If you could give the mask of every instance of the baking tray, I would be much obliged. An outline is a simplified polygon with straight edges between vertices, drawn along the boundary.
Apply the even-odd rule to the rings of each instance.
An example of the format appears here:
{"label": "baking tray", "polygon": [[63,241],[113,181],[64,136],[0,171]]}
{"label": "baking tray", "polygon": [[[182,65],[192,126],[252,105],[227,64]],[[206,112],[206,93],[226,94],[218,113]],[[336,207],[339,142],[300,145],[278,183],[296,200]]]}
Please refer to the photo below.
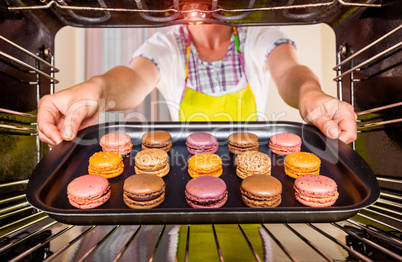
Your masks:
{"label": "baking tray", "polygon": [[[178,122],[122,123],[118,122],[92,126],[80,131],[76,139],[70,142],[62,142],[51,150],[39,163],[30,177],[27,189],[27,199],[35,207],[47,213],[51,217],[63,223],[80,225],[101,224],[188,224],[294,222],[333,222],[346,219],[356,214],[359,210],[372,204],[378,199],[380,192],[378,183],[371,169],[358,153],[342,142],[327,138],[315,127],[299,123],[287,122],[211,122],[194,122],[188,123]],[[142,210],[129,209],[123,202],[122,189],[124,180],[134,174],[134,153],[141,151],[141,135],[150,130],[164,130],[171,133],[173,146],[169,153],[170,173],[163,178],[166,184],[166,198],[162,205],[152,209]],[[284,174],[284,157],[273,154],[268,147],[268,140],[272,135],[283,132],[295,133],[302,138],[302,151],[311,152],[319,156],[322,161],[320,174],[330,177],[337,182],[340,196],[332,207],[322,208],[314,208],[303,206],[295,200],[293,185],[294,180]],[[125,169],[122,175],[109,180],[112,192],[110,200],[98,208],[86,210],[76,209],[69,204],[66,191],[68,183],[78,176],[87,174],[88,162],[91,155],[102,150],[98,142],[103,135],[112,132],[123,132],[132,136],[133,150],[130,155],[124,158]],[[240,191],[241,179],[235,174],[235,156],[228,151],[227,145],[229,134],[240,131],[251,132],[258,136],[260,145],[259,150],[269,155],[272,161],[271,174],[283,184],[282,202],[277,208],[250,208],[242,203]],[[189,207],[185,200],[185,185],[191,179],[187,171],[187,160],[191,156],[186,149],[185,138],[193,132],[208,132],[218,137],[219,149],[216,154],[221,155],[223,166],[223,173],[221,177],[227,184],[229,194],[227,203],[223,207],[216,209],[197,209]]]}

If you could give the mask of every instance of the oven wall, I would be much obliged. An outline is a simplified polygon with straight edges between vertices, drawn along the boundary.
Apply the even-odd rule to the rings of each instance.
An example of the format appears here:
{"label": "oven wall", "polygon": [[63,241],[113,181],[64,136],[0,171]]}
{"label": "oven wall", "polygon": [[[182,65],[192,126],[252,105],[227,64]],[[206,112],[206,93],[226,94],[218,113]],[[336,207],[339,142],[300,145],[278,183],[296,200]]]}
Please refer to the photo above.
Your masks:
{"label": "oven wall", "polygon": [[[337,49],[345,51],[340,56],[341,62],[366,47],[370,47],[341,67],[341,72],[345,73],[352,68],[364,65],[341,78],[339,93],[344,100],[353,104],[358,115],[358,138],[354,146],[356,150],[368,163],[375,173],[381,188],[381,199],[371,208],[372,212],[362,211],[370,216],[381,221],[397,226],[399,222],[386,216],[387,214],[401,218],[400,214],[402,169],[402,65],[402,50],[400,46],[402,37],[401,1],[392,1],[393,5],[386,4],[380,9],[369,9],[359,14],[361,16],[352,16],[340,25],[334,25],[337,38]],[[378,44],[373,43],[385,36]]]}

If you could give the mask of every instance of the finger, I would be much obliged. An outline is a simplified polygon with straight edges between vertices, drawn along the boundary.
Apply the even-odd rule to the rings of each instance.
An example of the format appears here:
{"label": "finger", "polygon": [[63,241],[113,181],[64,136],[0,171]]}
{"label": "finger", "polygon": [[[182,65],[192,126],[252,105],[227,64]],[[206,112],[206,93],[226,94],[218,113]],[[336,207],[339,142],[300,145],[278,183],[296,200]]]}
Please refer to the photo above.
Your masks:
{"label": "finger", "polygon": [[310,124],[312,124],[318,128],[324,135],[332,139],[337,139],[339,136],[341,132],[340,128],[339,128],[337,123],[329,117],[324,115],[322,117],[311,120],[310,119]]}
{"label": "finger", "polygon": [[89,111],[93,110],[96,106],[95,102],[88,100],[83,100],[73,103],[75,104],[71,105],[67,111],[64,122],[61,129],[61,133],[64,140],[70,141],[74,139],[81,128],[81,126],[84,121],[88,116]]}
{"label": "finger", "polygon": [[50,147],[48,148],[52,148],[58,144],[56,143],[50,139],[44,134],[40,131],[38,129],[38,134],[39,138],[42,142],[47,144]]}
{"label": "finger", "polygon": [[[38,111],[37,120],[38,118],[38,127],[39,137],[44,143],[55,145],[63,141],[63,139],[61,135],[59,130],[56,125],[56,119],[60,118],[59,116],[55,116],[52,112],[47,110],[48,109],[43,109]],[[55,114],[58,115],[60,114]]]}
{"label": "finger", "polygon": [[356,140],[357,138],[357,127],[355,118],[354,114],[350,114],[341,119],[339,123],[339,127],[341,130],[341,132],[338,139],[348,144]]}

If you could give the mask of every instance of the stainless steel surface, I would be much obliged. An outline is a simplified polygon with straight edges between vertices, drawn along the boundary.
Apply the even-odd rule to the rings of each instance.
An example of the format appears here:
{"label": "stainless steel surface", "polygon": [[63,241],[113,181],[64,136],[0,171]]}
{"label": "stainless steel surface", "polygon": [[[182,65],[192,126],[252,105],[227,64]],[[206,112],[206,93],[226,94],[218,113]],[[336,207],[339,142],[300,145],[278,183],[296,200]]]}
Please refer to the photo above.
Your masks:
{"label": "stainless steel surface", "polygon": [[[188,12],[191,11],[186,11],[180,10],[175,6],[177,8],[171,8],[162,10],[158,10],[148,9],[142,8],[142,0],[135,0],[136,3],[139,4],[139,9],[125,8],[114,8],[106,7],[103,1],[97,0],[101,7],[87,6],[69,6],[63,1],[56,1],[52,0],[48,2],[46,1],[41,1],[45,5],[18,6],[20,7],[8,7],[9,11],[20,10],[29,10],[48,9],[52,7],[53,5],[61,9],[84,11],[94,11],[117,12],[125,12],[148,13]],[[263,7],[257,8],[249,7],[242,9],[233,9],[215,8],[209,11],[199,10],[194,11],[203,11],[207,13],[216,13],[221,12],[234,13],[252,11],[263,11],[282,10],[295,9],[317,7],[329,6],[335,3],[338,3],[344,6],[381,8],[382,4],[370,4],[368,0],[364,3],[356,2],[346,2],[342,0],[332,0],[331,2],[327,2],[311,4],[305,4],[285,6],[269,7]],[[214,5],[217,5],[218,1],[214,1]],[[177,0],[172,2],[178,2]],[[252,0],[250,0],[251,4]]]}
{"label": "stainless steel surface", "polygon": [[[185,261],[194,260],[195,248],[191,243],[193,237],[191,229],[192,225],[177,226],[173,225],[157,226],[75,226],[62,224],[47,218],[21,230],[0,239],[9,243],[1,247],[0,252],[8,255],[9,261],[14,261],[34,255],[38,255],[38,250],[45,250],[42,259],[46,261],[81,261],[85,260],[120,261],[159,261],[163,258],[168,261],[173,258],[182,257]],[[388,235],[381,231],[368,227],[350,219],[339,223],[323,224],[260,224],[260,233],[265,240],[265,244],[270,252],[265,258],[274,261],[332,261],[336,260],[340,261],[351,260],[353,256],[362,261],[380,261],[369,258],[370,252],[366,253],[352,246],[347,238],[351,237],[370,248],[377,249],[386,261],[401,261],[400,251],[402,247],[400,239]],[[219,241],[220,234],[212,231],[215,225],[211,225],[211,233],[217,241],[206,244],[217,260],[224,261],[229,254],[222,253]],[[254,249],[254,243],[247,238],[247,234],[242,229],[242,225],[238,225],[238,232],[232,232],[244,236],[245,245],[243,250],[237,252],[251,252],[255,256],[249,260],[259,261],[264,259],[257,255]],[[42,234],[47,236],[33,241],[32,246],[19,254],[4,253]],[[183,254],[170,253],[168,246],[177,242],[175,241],[186,241],[186,248]],[[374,235],[392,243],[396,248],[385,248],[371,239]],[[181,239],[173,237],[181,227],[187,228],[187,238]]]}

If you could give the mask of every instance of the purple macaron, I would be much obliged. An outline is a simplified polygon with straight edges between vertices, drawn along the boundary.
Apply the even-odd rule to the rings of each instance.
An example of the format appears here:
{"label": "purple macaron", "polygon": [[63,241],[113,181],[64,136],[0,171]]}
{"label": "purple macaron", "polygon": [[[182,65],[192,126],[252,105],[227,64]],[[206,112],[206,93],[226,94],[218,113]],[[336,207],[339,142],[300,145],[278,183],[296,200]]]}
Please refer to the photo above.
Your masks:
{"label": "purple macaron", "polygon": [[228,197],[228,193],[227,189],[226,184],[221,178],[210,176],[200,176],[192,179],[187,183],[185,193],[185,197],[187,202],[191,207],[196,208],[219,208],[223,206],[226,202]]}
{"label": "purple macaron", "polygon": [[218,142],[216,137],[208,133],[198,132],[197,133],[193,133],[191,134],[186,138],[186,142],[187,148],[190,154],[209,153],[216,153],[218,149]]}

